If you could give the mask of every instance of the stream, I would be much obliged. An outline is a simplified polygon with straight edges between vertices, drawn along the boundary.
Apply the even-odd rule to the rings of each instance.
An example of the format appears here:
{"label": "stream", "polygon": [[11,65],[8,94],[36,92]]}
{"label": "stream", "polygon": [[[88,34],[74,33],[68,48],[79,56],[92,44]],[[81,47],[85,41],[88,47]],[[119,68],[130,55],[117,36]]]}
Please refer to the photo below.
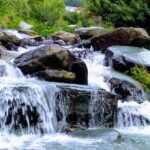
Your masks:
{"label": "stream", "polygon": [[[149,124],[150,118],[150,104],[147,100],[146,95],[141,104],[132,101],[128,102],[123,102],[119,101],[118,106],[118,110],[117,123],[114,128],[107,128],[95,126],[93,124],[86,130],[77,131],[70,133],[62,133],[57,129],[58,123],[56,117],[55,107],[55,102],[57,94],[55,93],[59,93],[59,86],[64,86],[64,83],[57,83],[51,82],[41,81],[36,78],[32,78],[28,76],[24,76],[21,71],[17,68],[13,66],[13,61],[7,62],[0,60],[1,71],[0,72],[0,118],[2,118],[0,121],[0,150],[144,150],[149,150],[150,144],[150,128]],[[109,78],[114,77],[134,83],[137,86],[141,86],[138,82],[127,76],[122,74],[115,71],[109,66],[104,66],[104,54],[97,52],[93,52],[92,47],[88,54],[84,53],[84,49],[74,48],[67,47],[71,52],[80,57],[81,57],[86,64],[88,68],[88,86],[72,85],[70,84],[69,86],[74,89],[78,88],[83,88],[88,90],[88,87],[93,88],[101,88],[110,91],[110,86],[108,82],[107,82]],[[17,124],[20,120],[15,116],[20,107],[24,105],[24,103],[28,104],[21,110],[23,114],[27,110],[29,111],[34,110],[34,106],[36,106],[37,111],[40,112],[40,116],[43,121],[37,128],[30,128],[30,115],[26,115],[25,124],[28,129],[24,130]],[[7,121],[9,125],[9,120],[10,114],[14,109],[12,116],[13,120],[8,127],[4,126]],[[35,48],[24,49],[20,48],[20,53],[31,50]],[[66,106],[62,103],[60,103],[62,110],[64,116],[65,116],[64,107]],[[44,134],[40,134],[41,126],[45,127],[44,128]],[[20,132],[15,133],[14,128],[19,128]],[[7,117],[3,119],[4,113]],[[65,120],[62,120],[63,124],[65,124]],[[88,109],[92,111],[92,104],[90,109]],[[136,118],[132,117],[136,115]]]}

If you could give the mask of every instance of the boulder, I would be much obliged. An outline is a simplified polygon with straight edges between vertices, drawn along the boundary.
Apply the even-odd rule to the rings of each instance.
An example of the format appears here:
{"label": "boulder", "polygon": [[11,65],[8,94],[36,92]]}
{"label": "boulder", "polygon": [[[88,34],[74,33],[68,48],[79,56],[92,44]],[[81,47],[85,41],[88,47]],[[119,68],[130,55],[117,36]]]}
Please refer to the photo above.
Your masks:
{"label": "boulder", "polygon": [[54,41],[58,40],[62,40],[66,43],[69,43],[74,44],[80,41],[80,38],[75,34],[63,31],[59,31],[61,32],[57,32],[52,35],[53,40],[56,40]]}
{"label": "boulder", "polygon": [[74,81],[75,79],[75,75],[74,73],[63,70],[46,69],[35,73],[34,75],[40,77],[38,78],[43,79],[47,81],[52,81],[65,82],[70,83]]}
{"label": "boulder", "polygon": [[93,46],[95,51],[101,50],[103,52],[107,50],[107,48],[113,45],[127,45],[141,47],[150,48],[150,38],[148,34],[144,29],[140,28],[136,28],[130,27],[131,28],[120,27],[122,28],[117,28],[110,32],[106,33],[103,34],[92,38],[91,41],[92,46]]}
{"label": "boulder", "polygon": [[112,78],[107,82],[109,82],[111,91],[117,94],[118,96],[119,94],[119,99],[123,101],[123,102],[126,101],[137,101],[135,102],[142,103],[144,101],[146,96],[144,92],[144,89],[140,86],[135,85],[130,82],[126,80],[121,80],[116,78]]}
{"label": "boulder", "polygon": [[56,109],[57,117],[59,121],[63,119],[62,117],[63,117],[59,103],[61,102],[58,102],[63,100],[61,98],[63,95],[64,99],[64,105],[68,107],[65,107],[66,121],[67,122],[69,126],[74,126],[79,125],[83,127],[102,126],[100,125],[110,127],[114,126],[116,117],[117,108],[118,100],[118,96],[109,92],[107,92],[98,88],[93,90],[91,87],[87,86],[73,86],[69,87],[68,85],[57,85],[60,89],[59,96],[56,98],[58,98],[57,105]]}
{"label": "boulder", "polygon": [[115,70],[123,72],[130,72],[130,69],[136,65],[139,66],[143,66],[147,68],[150,72],[150,60],[149,62],[150,55],[150,51],[146,49],[142,48],[135,47],[129,46],[112,46],[110,47],[109,47],[106,53],[105,62],[107,65],[111,65]]}
{"label": "boulder", "polygon": [[92,37],[97,36],[103,33],[105,32],[103,31],[105,31],[103,27],[83,27],[85,28],[81,28],[75,29],[75,33],[79,35],[81,39],[88,39]]}
{"label": "boulder", "polygon": [[[18,68],[19,67],[25,74],[31,74],[31,75],[43,70],[47,69],[58,70],[62,70],[74,73],[75,75],[75,79],[71,82],[79,84],[87,84],[87,77],[88,75],[87,68],[84,62],[80,59],[78,59],[66,49],[58,45],[51,44],[51,45],[39,47],[36,49],[25,53],[16,58],[14,62]],[[64,83],[66,81],[65,79]]]}

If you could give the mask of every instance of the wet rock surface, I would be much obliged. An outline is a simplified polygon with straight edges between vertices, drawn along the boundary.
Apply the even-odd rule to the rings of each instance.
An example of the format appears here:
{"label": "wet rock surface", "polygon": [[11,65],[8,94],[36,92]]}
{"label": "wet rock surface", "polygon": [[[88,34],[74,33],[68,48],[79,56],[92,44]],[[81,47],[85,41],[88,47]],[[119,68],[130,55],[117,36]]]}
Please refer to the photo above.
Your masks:
{"label": "wet rock surface", "polygon": [[113,47],[109,47],[107,53],[106,51],[106,56],[105,61],[107,65],[111,65],[115,70],[123,72],[130,72],[130,69],[136,65],[139,66],[143,66],[147,68],[150,72],[150,64],[149,60],[150,56],[150,51],[146,49],[142,48],[127,46],[111,46]]}
{"label": "wet rock surface", "polygon": [[[79,84],[87,84],[87,79],[88,73],[87,68],[85,64],[82,60],[77,58],[73,55],[66,49],[58,45],[52,45],[54,44],[47,46],[43,46],[36,49],[32,51],[27,52],[16,58],[14,62],[18,68],[19,67],[25,74],[34,74],[40,71],[42,71],[46,69],[61,70],[67,71],[71,72],[75,74],[75,79],[71,82]],[[65,77],[62,81],[66,81]],[[57,83],[57,80],[53,80],[56,81]],[[51,76],[52,78],[52,73]]]}
{"label": "wet rock surface", "polygon": [[14,51],[10,51],[4,47],[5,46],[0,45],[0,59],[3,60],[8,61],[17,57],[18,56],[20,55]]}
{"label": "wet rock surface", "polygon": [[[74,89],[63,86],[65,87],[60,87],[61,91],[61,96],[65,97],[65,99],[64,104],[67,105],[66,112],[66,122],[72,127],[76,126],[74,125],[79,125],[83,127],[95,126],[96,125],[100,126],[113,127],[115,123],[116,114],[118,101],[118,97],[115,95],[111,93],[98,89],[95,91],[91,89],[87,90],[81,89]],[[57,112],[59,120],[63,119],[61,118],[60,107],[57,107]],[[95,122],[92,122],[92,120],[95,120]],[[90,111],[90,107],[92,108]]]}
{"label": "wet rock surface", "polygon": [[34,76],[37,76],[41,79],[48,81],[54,81],[61,82],[72,83],[75,79],[75,75],[74,73],[63,70],[58,70],[46,69],[35,73]]}
{"label": "wet rock surface", "polygon": [[145,98],[145,93],[144,95],[143,89],[142,89],[135,85],[127,81],[118,79],[116,78],[112,78],[107,82],[109,82],[111,91],[117,94],[118,95],[120,100],[124,102],[125,101],[135,101],[139,103],[142,103]]}

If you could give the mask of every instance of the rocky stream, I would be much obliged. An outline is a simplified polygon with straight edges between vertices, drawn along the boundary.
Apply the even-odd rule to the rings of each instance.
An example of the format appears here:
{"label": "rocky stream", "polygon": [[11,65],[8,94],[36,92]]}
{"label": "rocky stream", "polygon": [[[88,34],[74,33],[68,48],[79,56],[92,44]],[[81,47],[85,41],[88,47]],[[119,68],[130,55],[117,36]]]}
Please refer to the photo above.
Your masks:
{"label": "rocky stream", "polygon": [[61,32],[56,33],[50,38],[45,38],[32,34],[28,31],[22,31],[0,29],[0,34],[0,149],[5,150],[86,150],[143,150],[141,149],[149,150],[150,144],[150,104],[148,96],[143,87],[139,82],[124,73],[136,65],[143,65],[150,71],[150,64],[149,60],[150,56],[150,37],[144,29],[138,28],[117,28],[110,32],[106,32],[102,27],[92,27],[90,28],[83,28],[76,30],[76,34]]}

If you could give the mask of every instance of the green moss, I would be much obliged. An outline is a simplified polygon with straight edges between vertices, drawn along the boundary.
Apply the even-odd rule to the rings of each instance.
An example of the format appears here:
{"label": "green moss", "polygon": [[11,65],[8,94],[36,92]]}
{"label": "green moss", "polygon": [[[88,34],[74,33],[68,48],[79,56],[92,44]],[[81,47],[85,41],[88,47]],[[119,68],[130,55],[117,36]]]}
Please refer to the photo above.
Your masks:
{"label": "green moss", "polygon": [[142,83],[146,91],[147,91],[150,97],[150,74],[146,68],[142,67],[134,66],[136,67],[131,68],[130,72],[132,77],[136,80],[137,80],[141,83]]}

